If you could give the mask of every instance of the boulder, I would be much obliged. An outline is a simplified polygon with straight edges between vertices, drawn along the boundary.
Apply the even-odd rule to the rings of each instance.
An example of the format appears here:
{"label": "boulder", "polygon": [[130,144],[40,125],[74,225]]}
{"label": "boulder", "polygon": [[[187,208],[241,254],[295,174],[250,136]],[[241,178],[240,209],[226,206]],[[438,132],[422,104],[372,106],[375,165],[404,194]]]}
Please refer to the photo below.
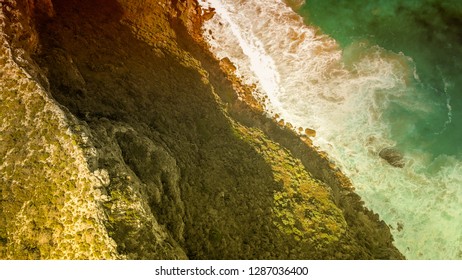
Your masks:
{"label": "boulder", "polygon": [[312,129],[308,128],[305,129],[305,134],[309,137],[315,137],[316,135],[316,131]]}
{"label": "boulder", "polygon": [[402,153],[398,150],[396,148],[390,147],[385,147],[387,148],[383,148],[379,153],[379,156],[385,160],[391,165],[395,167],[403,168],[405,166],[404,157]]}

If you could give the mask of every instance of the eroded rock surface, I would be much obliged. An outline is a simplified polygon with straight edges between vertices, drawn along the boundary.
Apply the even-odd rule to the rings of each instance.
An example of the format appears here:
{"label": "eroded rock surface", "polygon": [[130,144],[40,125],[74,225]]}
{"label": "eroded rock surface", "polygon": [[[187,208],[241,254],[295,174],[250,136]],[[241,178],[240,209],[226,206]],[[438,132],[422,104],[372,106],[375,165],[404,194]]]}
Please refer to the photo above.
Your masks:
{"label": "eroded rock surface", "polygon": [[353,191],[349,182],[329,161],[326,155],[318,152],[289,130],[281,127],[244,102],[239,101],[232,82],[201,44],[198,29],[202,20],[196,1],[78,0],[3,1],[0,21],[1,47],[1,81],[0,188],[0,258],[23,259],[104,259],[108,258],[153,259],[337,259],[403,258],[394,246],[388,227],[374,214],[363,207],[360,199]]}

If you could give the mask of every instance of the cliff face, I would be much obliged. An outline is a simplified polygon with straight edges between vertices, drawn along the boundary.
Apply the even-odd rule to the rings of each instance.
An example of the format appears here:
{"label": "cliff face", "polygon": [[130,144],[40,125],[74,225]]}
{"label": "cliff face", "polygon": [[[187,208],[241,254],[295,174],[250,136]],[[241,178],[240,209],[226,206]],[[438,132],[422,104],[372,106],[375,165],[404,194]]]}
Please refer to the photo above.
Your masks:
{"label": "cliff face", "polygon": [[100,205],[102,199],[101,188],[103,180],[101,170],[89,171],[86,152],[77,143],[85,143],[85,135],[76,132],[77,120],[63,110],[52,98],[47,90],[46,79],[37,65],[29,58],[38,48],[38,35],[32,28],[32,20],[33,6],[25,3],[2,2],[0,23],[1,33],[1,78],[0,82],[1,94],[0,110],[1,122],[0,146],[1,170],[0,254],[2,258],[111,258],[117,255],[116,244],[109,236],[104,225],[104,212]]}
{"label": "cliff face", "polygon": [[33,0],[1,2],[0,33],[1,44],[0,148],[1,164],[0,258],[37,258],[224,259],[270,258],[274,259],[309,258],[403,258],[392,244],[392,238],[386,225],[362,206],[359,197],[353,193],[348,181],[327,159],[289,130],[283,129],[247,104],[238,100],[230,77],[200,44],[197,29],[201,22],[200,11],[193,1],[79,0]]}

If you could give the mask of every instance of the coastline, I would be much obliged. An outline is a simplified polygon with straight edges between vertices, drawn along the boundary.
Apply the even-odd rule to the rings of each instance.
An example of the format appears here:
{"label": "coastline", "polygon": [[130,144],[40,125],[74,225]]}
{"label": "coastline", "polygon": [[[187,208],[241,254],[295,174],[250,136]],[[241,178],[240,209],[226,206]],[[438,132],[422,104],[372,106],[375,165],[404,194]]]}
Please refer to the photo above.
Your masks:
{"label": "coastline", "polygon": [[[355,190],[349,178],[329,159],[329,155],[313,144],[309,136],[301,130],[295,128],[289,123],[279,120],[275,117],[271,118],[265,115],[265,109],[263,104],[256,100],[252,93],[253,87],[245,84],[234,73],[235,67],[227,58],[219,60],[211,53],[207,44],[200,35],[202,31],[202,24],[213,16],[213,12],[206,12],[206,17],[195,19],[200,12],[200,7],[197,0],[193,0],[191,6],[196,12],[191,13],[191,8],[185,10],[187,18],[194,18],[195,25],[185,24],[187,31],[183,30],[181,25],[176,26],[177,33],[182,34],[182,39],[186,41],[182,46],[193,54],[201,62],[203,67],[210,73],[210,81],[214,84],[224,83],[221,74],[225,76],[228,89],[216,91],[223,100],[230,100],[225,104],[230,115],[248,126],[260,129],[273,140],[292,152],[295,157],[300,158],[306,168],[316,179],[326,183],[331,189],[336,204],[345,212],[345,216],[350,217],[347,221],[352,227],[358,227],[358,235],[362,235],[361,231],[367,228],[363,233],[374,228],[374,235],[383,235],[385,242],[397,256],[404,257],[393,245],[393,237],[387,224],[381,219],[379,215],[364,206],[364,202]],[[298,9],[304,1],[285,1],[293,9]],[[230,97],[234,93],[228,94],[222,94],[235,90],[235,95]],[[199,48],[195,47],[191,40],[198,44]],[[362,217],[362,221],[354,220],[358,217]]]}
{"label": "coastline", "polygon": [[[347,178],[329,160],[327,155],[313,147],[308,137],[302,137],[288,126],[265,116],[263,108],[244,85],[232,74],[233,66],[226,61],[217,62],[199,36],[201,24],[214,14],[201,12],[195,0],[140,3],[132,0],[119,1],[43,1],[37,11],[28,6],[9,7],[18,11],[14,18],[22,20],[26,40],[16,40],[17,25],[0,26],[5,35],[3,58],[14,71],[2,74],[2,95],[8,102],[1,112],[4,118],[6,161],[0,166],[2,199],[1,203],[0,258],[13,259],[299,259],[404,259],[394,245],[389,228],[376,214],[366,209]],[[36,137],[26,137],[25,129],[32,131]],[[33,118],[26,113],[33,108]]]}

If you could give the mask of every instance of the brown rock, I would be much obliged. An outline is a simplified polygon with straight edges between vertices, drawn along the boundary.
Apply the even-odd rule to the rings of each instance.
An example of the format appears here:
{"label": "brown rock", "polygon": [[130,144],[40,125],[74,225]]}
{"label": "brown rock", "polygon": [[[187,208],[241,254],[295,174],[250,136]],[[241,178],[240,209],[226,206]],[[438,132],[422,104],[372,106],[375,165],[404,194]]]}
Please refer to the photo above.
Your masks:
{"label": "brown rock", "polygon": [[379,152],[379,156],[388,162],[392,166],[401,168],[405,166],[404,158],[402,153],[398,150],[392,147],[388,147],[383,149]]}
{"label": "brown rock", "polygon": [[225,71],[229,73],[229,72],[234,73],[236,71],[236,67],[233,64],[228,57],[224,57],[226,58],[221,59],[220,63],[221,65],[225,70]]}
{"label": "brown rock", "polygon": [[316,135],[316,131],[312,129],[308,128],[305,129],[305,134],[309,137],[315,137]]}
{"label": "brown rock", "polygon": [[210,20],[215,14],[215,10],[216,9],[212,8],[208,10],[202,10],[203,12],[202,19],[205,21]]}

